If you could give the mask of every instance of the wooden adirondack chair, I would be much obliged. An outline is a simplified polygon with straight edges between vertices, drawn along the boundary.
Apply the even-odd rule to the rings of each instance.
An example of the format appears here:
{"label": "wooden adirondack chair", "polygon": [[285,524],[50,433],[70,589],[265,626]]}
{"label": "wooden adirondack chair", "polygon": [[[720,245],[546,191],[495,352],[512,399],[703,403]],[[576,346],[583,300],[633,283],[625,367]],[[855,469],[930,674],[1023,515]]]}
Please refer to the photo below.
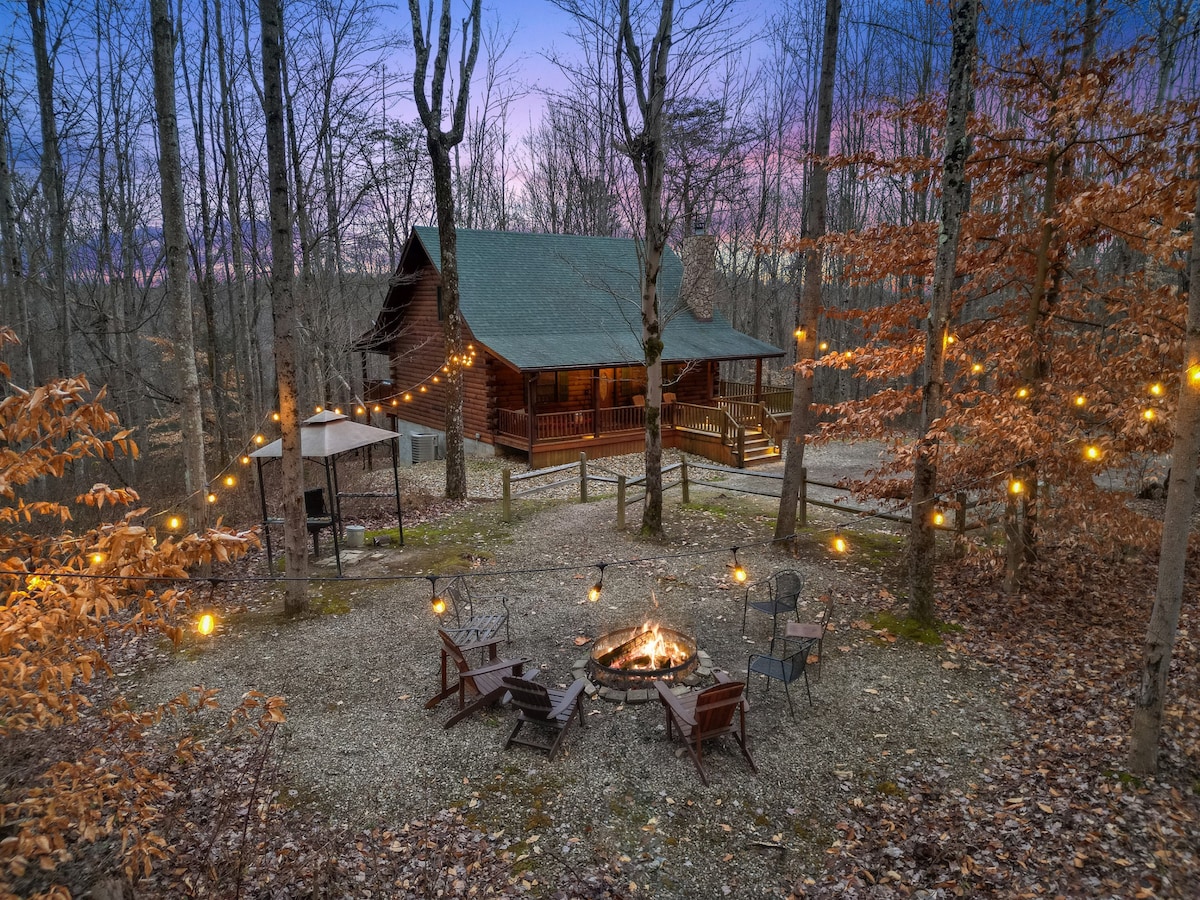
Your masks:
{"label": "wooden adirondack chair", "polygon": [[704,784],[710,784],[703,764],[702,744],[706,740],[731,734],[737,742],[752,771],[757,773],[757,768],[748,748],[745,725],[745,712],[749,705],[745,697],[745,683],[731,680],[726,673],[718,671],[713,674],[718,683],[703,690],[693,690],[677,696],[664,681],[655,681],[655,687],[665,711],[668,739],[673,739],[673,728],[677,728]]}
{"label": "wooden adirondack chair", "polygon": [[[449,729],[476,710],[501,702],[509,690],[502,679],[506,675],[521,675],[529,658],[497,659],[496,646],[501,639],[460,645],[444,630],[438,630],[442,642],[441,659],[441,690],[425,704],[425,708],[432,709],[449,696],[458,695],[458,710],[445,724],[444,728]],[[487,649],[489,661],[473,669],[465,656],[469,650]],[[453,661],[458,677],[454,684],[449,683],[449,661]]]}
{"label": "wooden adirondack chair", "polygon": [[[518,720],[505,744],[505,750],[515,743],[548,751],[550,761],[555,757],[568,730],[577,717],[581,727],[586,727],[583,708],[585,681],[579,678],[565,691],[551,689],[520,677],[505,675],[502,680],[511,694],[511,704],[519,710]],[[531,725],[534,731],[541,732],[544,738],[522,733],[526,725]]]}

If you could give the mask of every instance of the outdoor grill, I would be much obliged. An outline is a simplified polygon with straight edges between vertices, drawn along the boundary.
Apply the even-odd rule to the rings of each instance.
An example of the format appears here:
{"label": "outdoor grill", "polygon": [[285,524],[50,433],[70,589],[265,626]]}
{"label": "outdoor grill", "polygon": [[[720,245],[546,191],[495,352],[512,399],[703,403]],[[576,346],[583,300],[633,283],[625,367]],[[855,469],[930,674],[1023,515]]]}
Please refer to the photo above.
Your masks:
{"label": "outdoor grill", "polygon": [[650,688],[654,681],[680,682],[696,670],[699,663],[696,641],[691,637],[673,629],[648,622],[642,625],[619,629],[600,636],[594,642],[588,662],[587,671],[593,681],[617,691],[630,691]]}

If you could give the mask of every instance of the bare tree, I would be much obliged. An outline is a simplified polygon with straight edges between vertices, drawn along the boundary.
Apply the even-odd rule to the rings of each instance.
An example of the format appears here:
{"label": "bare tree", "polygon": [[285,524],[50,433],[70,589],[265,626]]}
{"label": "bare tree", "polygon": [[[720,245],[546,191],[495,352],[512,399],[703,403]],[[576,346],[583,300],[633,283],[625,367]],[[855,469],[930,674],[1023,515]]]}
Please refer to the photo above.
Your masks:
{"label": "bare tree", "polygon": [[828,157],[831,145],[834,78],[836,67],[841,0],[826,0],[824,32],[818,88],[817,119],[813,151],[814,159],[808,186],[807,209],[802,237],[811,242],[805,252],[803,291],[797,311],[797,363],[810,367],[798,370],[794,378],[792,411],[786,450],[784,474],[775,538],[781,540],[790,537],[795,531],[806,437],[815,423],[812,409],[813,391],[812,361],[816,358],[818,343],[818,328],[822,304],[822,253],[817,241],[824,236],[828,201]]}
{"label": "bare tree", "polygon": [[1182,604],[1188,545],[1192,532],[1190,525],[1195,499],[1197,459],[1200,454],[1200,193],[1199,189],[1193,219],[1187,278],[1188,299],[1183,368],[1176,411],[1170,482],[1163,523],[1155,600],[1147,629],[1140,688],[1134,706],[1129,763],[1131,770],[1145,775],[1157,772],[1159,739],[1162,729],[1167,691],[1167,683]]}
{"label": "bare tree", "polygon": [[935,619],[933,565],[935,546],[934,516],[937,487],[937,441],[935,430],[944,408],[946,358],[962,220],[970,205],[970,187],[965,171],[972,141],[966,127],[973,103],[979,0],[962,0],[953,7],[952,47],[947,98],[947,112],[942,184],[942,209],[927,325],[919,434],[914,455],[910,533],[908,551],[909,575],[909,616],[920,623],[932,624]]}
{"label": "bare tree", "polygon": [[303,482],[296,366],[296,344],[298,340],[298,320],[293,289],[295,263],[285,144],[282,77],[283,53],[280,39],[282,16],[279,0],[259,0],[261,30],[263,103],[265,117],[272,231],[272,306],[282,448],[282,512],[288,583],[284,610],[290,614],[303,612],[307,607],[306,521],[302,490]]}
{"label": "bare tree", "polygon": [[175,104],[174,29],[166,0],[151,0],[150,8],[153,51],[154,90],[159,142],[159,168],[161,183],[164,240],[167,260],[167,289],[174,326],[175,351],[180,397],[182,447],[190,526],[199,532],[206,524],[207,480],[204,453],[204,438],[199,379],[196,364],[187,258],[188,242],[185,221],[178,123]]}
{"label": "bare tree", "polygon": [[465,499],[467,492],[465,454],[463,435],[463,378],[457,361],[463,357],[462,318],[459,303],[455,209],[450,151],[464,138],[470,84],[478,54],[480,39],[481,0],[472,0],[469,14],[463,23],[463,48],[458,67],[458,95],[454,100],[450,129],[443,129],[444,108],[452,26],[449,0],[442,0],[432,77],[428,86],[432,32],[433,0],[423,28],[420,0],[409,0],[416,64],[413,79],[413,94],[426,135],[434,179],[441,266],[441,289],[445,350],[447,363],[445,424],[446,438],[446,496],[450,499]]}

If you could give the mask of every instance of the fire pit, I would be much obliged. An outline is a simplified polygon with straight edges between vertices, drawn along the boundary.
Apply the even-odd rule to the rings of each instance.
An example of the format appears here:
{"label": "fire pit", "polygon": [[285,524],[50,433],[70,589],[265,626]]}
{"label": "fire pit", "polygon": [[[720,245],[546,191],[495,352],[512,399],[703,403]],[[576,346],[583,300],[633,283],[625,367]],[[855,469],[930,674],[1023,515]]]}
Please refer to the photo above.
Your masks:
{"label": "fire pit", "polygon": [[587,672],[593,680],[615,691],[633,691],[649,689],[655,680],[678,682],[690,676],[700,664],[699,653],[694,639],[678,631],[648,622],[643,625],[620,629],[600,636],[595,640],[587,665]]}

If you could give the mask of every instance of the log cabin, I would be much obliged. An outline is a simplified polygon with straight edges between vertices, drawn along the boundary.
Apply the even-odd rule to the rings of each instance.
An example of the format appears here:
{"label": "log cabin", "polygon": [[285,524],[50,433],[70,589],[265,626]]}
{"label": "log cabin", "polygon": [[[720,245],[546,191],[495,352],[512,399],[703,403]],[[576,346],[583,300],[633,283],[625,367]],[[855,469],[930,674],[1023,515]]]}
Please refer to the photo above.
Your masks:
{"label": "log cabin", "polygon": [[[646,372],[641,337],[638,245],[633,239],[460,229],[457,234],[460,303],[469,365],[464,366],[464,437],[470,454],[520,454],[535,468],[577,460],[581,450],[593,458],[643,451]],[[663,445],[738,467],[778,458],[790,414],[791,391],[763,387],[762,360],[784,356],[784,351],[733,329],[712,301],[723,284],[715,264],[716,237],[702,234],[685,239],[681,256],[666,247],[658,280],[660,316],[663,322]],[[373,328],[360,338],[355,349],[365,353],[387,354],[389,379],[365,383],[365,399],[390,417],[398,432],[445,436],[444,367],[447,363],[443,332],[439,238],[436,228],[416,227],[411,232]],[[752,360],[756,379],[731,388],[720,379],[722,362]]]}

